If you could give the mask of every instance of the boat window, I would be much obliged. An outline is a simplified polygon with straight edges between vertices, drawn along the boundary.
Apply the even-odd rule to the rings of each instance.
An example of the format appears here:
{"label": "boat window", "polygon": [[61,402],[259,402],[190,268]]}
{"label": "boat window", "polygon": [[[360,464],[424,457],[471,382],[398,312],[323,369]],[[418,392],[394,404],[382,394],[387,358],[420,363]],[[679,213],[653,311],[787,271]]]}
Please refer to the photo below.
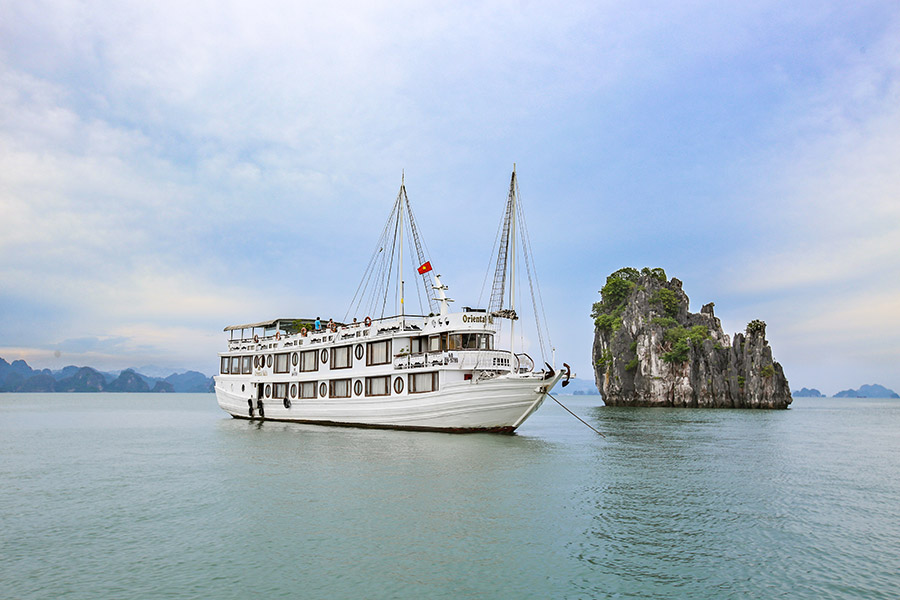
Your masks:
{"label": "boat window", "polygon": [[331,357],[331,368],[334,369],[348,368],[352,366],[351,361],[351,346],[344,346],[340,347],[337,347],[332,350]]}
{"label": "boat window", "polygon": [[283,399],[287,397],[287,393],[288,385],[287,383],[274,383],[274,389],[273,398]]}
{"label": "boat window", "polygon": [[428,352],[441,352],[440,339],[440,335],[433,335],[428,338]]}
{"label": "boat window", "polygon": [[410,393],[422,393],[436,391],[438,388],[438,372],[430,372],[428,373],[418,373],[410,375],[409,382]]}
{"label": "boat window", "polygon": [[229,368],[230,364],[230,359],[227,357],[221,357],[221,366],[220,370],[221,374],[229,374],[230,370]]}
{"label": "boat window", "polygon": [[316,371],[318,367],[317,350],[312,350],[301,352],[300,365],[300,371],[305,372]]}
{"label": "boat window", "polygon": [[300,399],[316,399],[316,382],[301,382],[299,386],[300,390]]}
{"label": "boat window", "polygon": [[345,398],[350,397],[350,379],[341,379],[337,380],[331,380],[329,388],[329,396],[332,398]]}
{"label": "boat window", "polygon": [[412,337],[410,343],[410,352],[413,354],[417,354],[426,352],[428,347],[428,336]]}
{"label": "boat window", "polygon": [[275,356],[275,362],[274,373],[287,373],[289,369],[289,353],[282,353]]}
{"label": "boat window", "polygon": [[241,372],[244,374],[250,374],[252,371],[252,356],[243,356],[242,359],[242,367]]}
{"label": "boat window", "polygon": [[463,334],[450,334],[449,337],[449,341],[448,350],[458,350],[462,349],[463,345]]}
{"label": "boat window", "polygon": [[367,353],[366,362],[367,366],[383,364],[386,364],[390,362],[391,342],[390,340],[383,340],[385,341],[373,342],[369,342],[367,345]]}
{"label": "boat window", "polygon": [[385,396],[390,394],[390,376],[381,376],[379,377],[366,377],[366,396]]}
{"label": "boat window", "polygon": [[240,357],[231,357],[231,374],[240,374],[241,370],[240,363]]}
{"label": "boat window", "polygon": [[494,349],[493,337],[495,336],[489,334],[485,334],[480,336],[479,345],[481,349]]}

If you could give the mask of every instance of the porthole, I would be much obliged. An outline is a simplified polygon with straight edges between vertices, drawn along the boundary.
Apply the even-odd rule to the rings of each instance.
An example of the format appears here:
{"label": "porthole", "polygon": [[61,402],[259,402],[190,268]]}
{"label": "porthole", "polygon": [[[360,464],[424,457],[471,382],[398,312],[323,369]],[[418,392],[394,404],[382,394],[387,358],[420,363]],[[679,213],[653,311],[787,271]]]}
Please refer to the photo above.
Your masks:
{"label": "porthole", "polygon": [[267,384],[265,387],[265,391],[264,392],[266,398],[270,397],[271,395],[271,385]]}
{"label": "porthole", "polygon": [[363,388],[363,384],[361,380],[357,380],[354,384],[354,389],[355,395],[360,396],[362,393]]}
{"label": "porthole", "polygon": [[290,409],[291,407],[291,403],[290,399],[286,398],[285,398],[283,402],[283,404],[286,409]]}
{"label": "porthole", "polygon": [[268,355],[266,359],[266,363],[267,367],[271,368],[273,363],[273,357],[270,353],[270,355]]}
{"label": "porthole", "polygon": [[290,395],[292,398],[296,398],[297,392],[297,385],[295,384],[291,384],[290,389]]}
{"label": "porthole", "polygon": [[329,358],[329,354],[327,349],[323,349],[321,352],[321,361],[324,365],[328,362]]}
{"label": "porthole", "polygon": [[355,346],[355,356],[357,360],[361,360],[363,358],[364,354],[364,349],[361,343]]}
{"label": "porthole", "polygon": [[394,381],[394,389],[395,393],[399,394],[402,393],[404,387],[404,383],[402,377],[396,377]]}
{"label": "porthole", "polygon": [[297,366],[299,362],[299,356],[296,352],[292,354],[292,364],[293,366]]}
{"label": "porthole", "polygon": [[320,394],[319,392],[320,397],[327,397],[327,393],[328,389],[326,383],[322,382],[320,385]]}

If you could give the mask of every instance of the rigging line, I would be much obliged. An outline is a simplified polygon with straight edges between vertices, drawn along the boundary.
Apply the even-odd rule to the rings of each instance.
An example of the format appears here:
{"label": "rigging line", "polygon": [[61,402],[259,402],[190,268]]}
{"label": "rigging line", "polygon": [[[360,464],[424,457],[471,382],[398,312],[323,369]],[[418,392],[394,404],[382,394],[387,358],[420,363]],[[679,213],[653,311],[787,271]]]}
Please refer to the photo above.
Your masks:
{"label": "rigging line", "polygon": [[563,404],[558,399],[548,392],[547,396],[554,400],[558,404],[564,409],[581,422],[589,428],[600,436],[605,438],[605,435],[600,432],[577,415]]}
{"label": "rigging line", "polygon": [[381,239],[379,240],[381,251],[380,259],[377,264],[377,268],[372,274],[373,285],[371,294],[367,302],[369,308],[366,312],[372,314],[376,314],[378,302],[382,291],[385,287],[385,271],[388,260],[388,253],[383,251],[388,245],[391,224],[395,222],[396,208],[396,201],[392,207],[391,212],[383,230]]}
{"label": "rigging line", "polygon": [[[419,299],[422,314],[425,313],[425,306],[421,298],[421,290],[424,289],[429,311],[433,313],[437,311],[437,302],[434,296],[433,283],[431,283],[431,276],[430,271],[423,274],[418,273],[418,268],[426,262],[426,258],[422,248],[424,243],[422,236],[419,231],[407,193],[405,196],[405,205],[409,220],[410,225],[408,235],[410,242],[410,247],[415,249],[416,255],[416,262],[413,267],[417,274],[422,277],[416,281],[415,285]],[[412,251],[409,258],[412,262]]]}
{"label": "rigging line", "polygon": [[[390,290],[390,282],[393,277],[394,255],[396,249],[399,232],[400,219],[399,214],[394,228],[393,242],[390,257],[390,261],[387,274],[388,276],[387,283],[385,286],[380,316],[383,318],[387,300],[387,297]],[[398,197],[398,207],[399,205],[399,195]]]}
{"label": "rigging line", "polygon": [[[414,247],[415,239],[412,231],[414,226],[412,214],[407,198],[407,209],[409,210],[410,226],[407,232],[407,239],[410,243],[410,248]],[[426,314],[424,309],[425,305],[422,300],[422,288],[425,286],[417,284],[413,287],[415,287],[419,304],[420,314]],[[418,266],[420,265],[413,264],[413,269],[419,277],[418,270]],[[425,277],[421,276],[422,280],[418,283],[424,282]],[[412,253],[410,253],[410,260],[413,261]],[[429,303],[429,309],[431,308],[430,301]],[[421,261],[421,256],[417,259]],[[427,296],[427,289],[426,291],[426,298]]]}
{"label": "rigging line", "polygon": [[[351,300],[347,311],[344,316],[345,321],[354,307],[354,302],[356,302],[356,309],[358,312],[365,296],[368,285],[372,278],[373,271],[379,254],[383,251],[385,238],[391,218],[390,214],[376,244],[375,249],[368,263],[356,292]],[[393,207],[390,213],[393,214]]]}
{"label": "rigging line", "polygon": [[501,218],[490,254],[488,267],[487,267],[481,290],[479,295],[478,302],[479,307],[483,306],[482,301],[486,284],[486,281],[491,272],[491,268],[495,262],[494,258],[497,248],[503,226],[503,218]]}
{"label": "rigging line", "polygon": [[[427,242],[421,234],[410,203],[407,195],[405,195],[405,204],[409,215],[410,225],[419,263],[416,267],[420,266],[426,262],[426,258],[430,259],[431,253],[427,246]],[[422,277],[421,284],[425,291],[428,302],[430,312],[435,313],[439,312],[438,301],[435,294],[433,277],[431,271],[427,271]],[[425,248],[425,252],[422,251],[422,245]]]}
{"label": "rigging line", "polygon": [[534,258],[529,256],[527,240],[527,230],[524,226],[525,221],[521,198],[519,198],[519,221],[522,232],[522,249],[526,267],[526,271],[535,319],[535,326],[538,337],[542,360],[546,361],[547,356],[543,336],[534,289],[534,283],[532,277],[533,268],[531,262]]}
{"label": "rigging line", "polygon": [[[525,243],[523,244],[523,248],[527,248],[527,251],[531,258],[531,266],[533,273],[538,300],[543,318],[544,329],[546,334],[548,345],[552,351],[553,346],[548,322],[546,317],[545,306],[543,302],[541,288],[534,258],[533,249],[527,223],[524,219],[524,212],[523,215],[523,230]],[[539,321],[537,313],[537,304],[535,304],[535,315],[536,323]]]}

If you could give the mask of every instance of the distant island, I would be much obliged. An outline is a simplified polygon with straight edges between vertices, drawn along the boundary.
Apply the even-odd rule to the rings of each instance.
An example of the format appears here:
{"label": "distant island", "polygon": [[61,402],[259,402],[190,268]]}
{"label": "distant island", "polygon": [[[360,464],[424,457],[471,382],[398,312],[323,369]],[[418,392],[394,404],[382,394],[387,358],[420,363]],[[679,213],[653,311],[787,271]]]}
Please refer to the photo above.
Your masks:
{"label": "distant island", "polygon": [[900,398],[898,394],[892,390],[877,384],[866,384],[856,390],[852,389],[844,390],[835,394],[835,398]]}
{"label": "distant island", "polygon": [[826,397],[825,395],[821,393],[818,389],[813,388],[811,389],[804,387],[799,390],[794,390],[791,392],[793,397],[813,397],[817,398]]}
{"label": "distant island", "polygon": [[34,370],[23,360],[15,360],[11,363],[0,357],[0,392],[143,392],[166,393],[209,393],[213,391],[214,379],[196,371],[188,371],[181,373],[174,373],[166,377],[151,377],[137,372],[132,368],[117,372],[102,372],[90,367],[68,366],[56,371],[48,369]]}
{"label": "distant island", "polygon": [[782,366],[774,360],[772,350],[765,337],[766,323],[757,319],[750,321],[744,333],[736,333],[732,339],[722,331],[720,320],[714,316],[713,303],[704,304],[699,314],[689,312],[689,300],[677,278],[668,279],[662,268],[637,269],[626,267],[611,274],[601,290],[601,301],[593,304],[594,334],[593,359],[596,383],[606,405],[723,408],[787,408],[792,399]]}

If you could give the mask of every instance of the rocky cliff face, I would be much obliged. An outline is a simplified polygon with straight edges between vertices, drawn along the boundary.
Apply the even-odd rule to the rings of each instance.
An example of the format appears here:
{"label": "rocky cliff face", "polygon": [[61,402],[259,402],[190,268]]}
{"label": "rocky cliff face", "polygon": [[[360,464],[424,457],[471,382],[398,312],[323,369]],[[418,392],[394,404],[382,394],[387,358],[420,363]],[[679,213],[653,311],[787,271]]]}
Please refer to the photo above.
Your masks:
{"label": "rocky cliff face", "polygon": [[595,333],[593,356],[596,383],[606,405],[626,406],[728,407],[737,408],[787,408],[792,399],[781,365],[773,360],[772,351],[765,338],[765,323],[757,320],[750,323],[745,333],[735,333],[733,341],[722,331],[720,320],[715,317],[712,303],[703,306],[699,314],[688,312],[689,300],[678,279],[667,280],[663,269],[637,269],[626,268],[610,275],[602,291],[602,300],[594,305]]}

